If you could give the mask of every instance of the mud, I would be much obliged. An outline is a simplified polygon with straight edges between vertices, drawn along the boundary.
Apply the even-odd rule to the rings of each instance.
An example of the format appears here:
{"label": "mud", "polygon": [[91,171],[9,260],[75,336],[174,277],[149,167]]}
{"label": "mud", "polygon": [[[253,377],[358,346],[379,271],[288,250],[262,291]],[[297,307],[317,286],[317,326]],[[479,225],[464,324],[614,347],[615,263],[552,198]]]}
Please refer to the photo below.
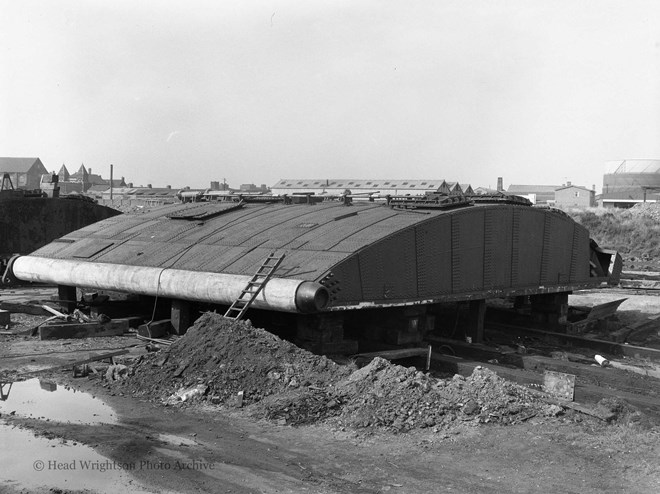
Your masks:
{"label": "mud", "polygon": [[[609,424],[569,409],[551,408],[528,389],[508,383],[486,369],[478,369],[472,376],[441,379],[435,375],[377,360],[362,368],[315,356],[247,324],[231,325],[207,315],[190,334],[168,349],[147,353],[144,344],[125,337],[48,342],[22,336],[0,336],[0,375],[14,379],[37,378],[58,386],[55,392],[34,389],[35,396],[22,400],[14,387],[0,410],[0,444],[4,451],[1,492],[154,492],[311,493],[546,492],[569,493],[623,492],[656,493],[660,487],[660,429],[633,419],[636,413],[618,401],[603,404],[619,418]],[[99,373],[75,379],[69,364],[96,352],[128,347],[130,353],[119,362],[130,369],[126,378],[107,383],[100,362]],[[66,412],[55,419],[55,406],[37,405],[44,395],[74,392],[75,396],[101,401],[111,410],[108,416],[92,421],[89,414],[73,421]],[[58,461],[79,468],[40,473],[34,469],[34,461]],[[178,391],[199,387],[205,391],[189,400],[171,399]],[[81,471],[81,461],[121,467]],[[39,442],[38,449],[18,447]],[[18,403],[25,401],[27,408],[18,410]],[[78,407],[72,399],[68,411]]]}

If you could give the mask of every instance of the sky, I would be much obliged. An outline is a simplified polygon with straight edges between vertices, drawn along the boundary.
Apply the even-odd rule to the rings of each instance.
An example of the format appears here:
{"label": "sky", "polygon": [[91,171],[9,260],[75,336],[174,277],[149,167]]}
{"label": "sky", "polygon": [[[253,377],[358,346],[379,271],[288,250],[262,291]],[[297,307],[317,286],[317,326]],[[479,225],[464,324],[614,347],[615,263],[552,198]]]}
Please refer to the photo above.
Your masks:
{"label": "sky", "polygon": [[576,184],[601,189],[605,161],[622,159],[660,159],[660,2],[653,0],[405,0],[176,1],[168,0],[0,0],[0,156],[39,157],[48,170],[58,171],[64,163],[72,173],[82,164],[108,179],[112,163],[115,177],[140,185],[204,188],[223,179],[233,188],[245,183],[273,185],[281,178],[438,179],[494,188],[500,176],[509,184]]}

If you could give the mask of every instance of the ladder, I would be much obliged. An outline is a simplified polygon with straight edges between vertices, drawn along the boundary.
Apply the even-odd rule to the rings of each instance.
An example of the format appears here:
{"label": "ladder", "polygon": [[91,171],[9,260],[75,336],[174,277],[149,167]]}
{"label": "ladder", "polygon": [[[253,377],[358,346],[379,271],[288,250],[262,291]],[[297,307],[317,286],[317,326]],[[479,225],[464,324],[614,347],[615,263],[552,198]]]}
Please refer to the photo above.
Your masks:
{"label": "ladder", "polygon": [[224,317],[239,321],[268,281],[272,276],[274,272],[281,263],[285,257],[285,254],[277,256],[274,252],[267,257],[257,271],[248,282],[246,286],[238,297],[229,308],[224,315]]}

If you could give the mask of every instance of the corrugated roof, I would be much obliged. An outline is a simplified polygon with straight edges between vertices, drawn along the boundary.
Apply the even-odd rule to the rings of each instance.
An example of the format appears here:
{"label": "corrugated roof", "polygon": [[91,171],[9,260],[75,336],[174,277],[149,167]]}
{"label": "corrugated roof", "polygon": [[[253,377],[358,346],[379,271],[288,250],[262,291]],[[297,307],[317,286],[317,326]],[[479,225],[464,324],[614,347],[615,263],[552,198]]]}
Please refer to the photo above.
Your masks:
{"label": "corrugated roof", "polygon": [[110,186],[109,184],[96,184],[91,186],[88,190],[88,192],[103,192],[107,190],[109,190]]}
{"label": "corrugated roof", "polygon": [[[55,242],[34,253],[38,256],[71,259],[80,258],[80,252],[94,250],[94,245],[105,245],[99,253],[89,257],[90,261],[142,266],[176,268],[197,271],[252,275],[268,255],[274,251],[286,253],[286,259],[278,271],[278,277],[317,280],[334,265],[372,243],[444,212],[431,210],[426,214],[415,214],[371,203],[347,207],[337,203],[322,203],[315,205],[248,204],[237,210],[222,212],[229,207],[226,203],[194,203],[185,205],[173,205],[137,216],[123,215],[92,225],[66,236],[73,243]],[[182,212],[196,218],[204,216],[203,220],[170,219],[173,215],[181,217]]]}
{"label": "corrugated roof", "polygon": [[314,188],[346,188],[350,189],[355,188],[420,188],[437,189],[446,181],[442,179],[422,179],[418,180],[402,179],[347,179],[280,179],[271,189],[290,188],[301,188],[305,187]]}
{"label": "corrugated roof", "polygon": [[617,160],[607,161],[605,164],[605,174],[610,174],[641,173],[639,174],[648,173],[656,173],[660,172],[660,160],[654,159],[630,159],[628,160]]}

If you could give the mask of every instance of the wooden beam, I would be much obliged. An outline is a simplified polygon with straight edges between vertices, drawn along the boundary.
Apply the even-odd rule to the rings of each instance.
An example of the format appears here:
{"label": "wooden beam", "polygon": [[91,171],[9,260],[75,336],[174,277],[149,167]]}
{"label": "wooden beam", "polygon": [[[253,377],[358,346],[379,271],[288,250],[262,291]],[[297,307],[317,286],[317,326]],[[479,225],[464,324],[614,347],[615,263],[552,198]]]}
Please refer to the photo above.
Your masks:
{"label": "wooden beam", "polygon": [[41,340],[56,339],[79,338],[114,336],[120,336],[129,329],[129,324],[127,319],[117,319],[104,324],[98,323],[63,323],[49,324],[39,327],[39,335]]}
{"label": "wooden beam", "polygon": [[486,300],[471,300],[469,303],[468,325],[466,331],[466,336],[469,337],[472,343],[479,343],[483,342],[484,336],[484,323],[486,307]]}
{"label": "wooden beam", "polygon": [[427,371],[429,370],[432,351],[431,344],[427,347],[423,348],[407,348],[392,350],[387,350],[365,353],[356,354],[351,357],[358,359],[372,359],[378,357],[390,360],[395,360],[418,356],[422,356],[426,357],[425,367]]}
{"label": "wooden beam", "polygon": [[49,312],[44,309],[41,305],[36,305],[28,303],[21,303],[4,301],[0,301],[0,309],[7,310],[13,313],[18,313],[34,315],[49,315]]}
{"label": "wooden beam", "polygon": [[192,324],[191,317],[191,306],[190,302],[176,299],[171,300],[171,323],[175,334],[179,335],[183,335]]}
{"label": "wooden beam", "polygon": [[601,340],[581,337],[579,336],[522,327],[505,324],[488,322],[488,327],[492,328],[504,333],[533,336],[543,339],[557,340],[563,343],[584,348],[589,348],[597,352],[614,356],[643,357],[660,360],[660,350],[656,349],[632,345],[622,344],[610,341]]}
{"label": "wooden beam", "polygon": [[546,370],[577,375],[584,382],[607,382],[621,389],[649,389],[649,377],[656,377],[657,371],[650,370],[645,372],[641,368],[633,366],[625,366],[627,370],[633,371],[640,375],[624,372],[615,368],[624,369],[624,364],[618,362],[610,367],[603,367],[592,365],[584,365],[589,363],[596,364],[593,358],[580,356],[580,361],[563,360],[537,355],[521,354],[514,351],[502,352],[494,348],[483,345],[471,345],[461,341],[438,337],[428,338],[435,348],[448,347],[454,352],[455,356],[471,360],[478,360],[483,363],[493,359],[502,364],[513,365],[519,368],[542,373]]}
{"label": "wooden beam", "polygon": [[153,321],[149,323],[138,326],[138,334],[150,338],[158,338],[165,335],[170,333],[173,329],[172,325],[172,321],[169,319],[164,319],[166,320]]}
{"label": "wooden beam", "polygon": [[130,350],[119,350],[91,356],[87,359],[76,361],[72,363],[68,364],[62,367],[83,365],[85,364],[94,362],[117,356],[128,354]]}
{"label": "wooden beam", "polygon": [[67,312],[71,313],[75,310],[77,303],[77,292],[75,286],[70,286],[58,285],[58,298],[60,307]]}

